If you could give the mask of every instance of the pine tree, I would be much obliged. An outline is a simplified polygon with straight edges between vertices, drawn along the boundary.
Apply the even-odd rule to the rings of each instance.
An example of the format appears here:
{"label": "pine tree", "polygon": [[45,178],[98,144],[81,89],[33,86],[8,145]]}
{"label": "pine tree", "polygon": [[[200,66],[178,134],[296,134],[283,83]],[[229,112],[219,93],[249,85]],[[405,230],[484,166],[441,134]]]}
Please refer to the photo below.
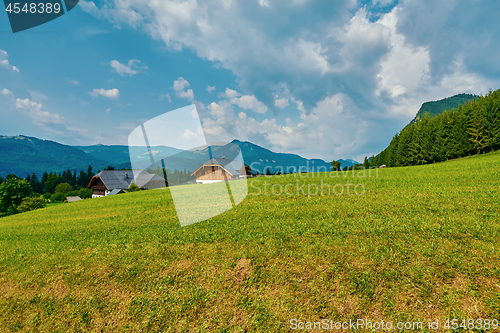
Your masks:
{"label": "pine tree", "polygon": [[365,156],[363,164],[363,166],[365,169],[369,169],[370,165],[369,161],[368,160],[367,156]]}
{"label": "pine tree", "polygon": [[474,148],[477,149],[477,154],[480,154],[481,150],[488,146],[488,140],[486,130],[486,120],[483,114],[482,109],[478,108],[475,108],[471,117],[468,128],[468,132],[470,136],[470,140],[472,143]]}

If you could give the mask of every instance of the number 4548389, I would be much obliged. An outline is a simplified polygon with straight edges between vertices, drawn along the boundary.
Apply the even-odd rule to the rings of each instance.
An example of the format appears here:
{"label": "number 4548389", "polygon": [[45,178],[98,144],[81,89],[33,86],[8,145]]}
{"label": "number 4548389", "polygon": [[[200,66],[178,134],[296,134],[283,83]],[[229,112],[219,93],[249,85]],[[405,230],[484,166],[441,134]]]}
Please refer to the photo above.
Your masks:
{"label": "number 4548389", "polygon": [[35,14],[36,13],[42,14],[44,13],[49,14],[54,13],[58,14],[61,10],[61,5],[58,3],[53,4],[51,3],[26,3],[21,7],[21,3],[9,3],[7,7],[6,6],[6,11],[10,14],[12,13],[17,14],[22,12],[27,13]]}
{"label": "number 4548389", "polygon": [[454,330],[460,329],[467,330],[478,329],[482,329],[491,330],[489,329],[497,330],[499,327],[499,321],[496,319],[469,319],[467,320],[465,319],[461,321],[457,319],[451,319],[453,320],[448,319],[444,325],[444,328]]}

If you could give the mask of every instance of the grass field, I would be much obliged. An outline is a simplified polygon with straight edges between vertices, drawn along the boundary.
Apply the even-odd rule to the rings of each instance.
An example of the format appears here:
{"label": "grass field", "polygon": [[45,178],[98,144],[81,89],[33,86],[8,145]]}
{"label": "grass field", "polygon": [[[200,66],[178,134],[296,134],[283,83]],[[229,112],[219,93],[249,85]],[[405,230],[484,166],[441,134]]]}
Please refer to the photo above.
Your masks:
{"label": "grass field", "polygon": [[292,176],[258,178],[262,188],[264,180],[272,184],[320,184],[321,180],[329,184],[363,183],[366,190],[365,195],[263,195],[258,195],[255,182],[247,198],[232,210],[207,221],[181,228],[168,190],[146,191],[49,207],[41,210],[0,219],[0,331],[71,331],[266,332],[290,330],[290,320],[317,321],[325,318],[335,321],[363,318],[373,321],[422,321],[425,332],[428,320],[465,319],[500,319],[500,152],[425,166],[381,169],[370,178],[353,177],[352,172],[333,179],[327,174],[304,179]]}

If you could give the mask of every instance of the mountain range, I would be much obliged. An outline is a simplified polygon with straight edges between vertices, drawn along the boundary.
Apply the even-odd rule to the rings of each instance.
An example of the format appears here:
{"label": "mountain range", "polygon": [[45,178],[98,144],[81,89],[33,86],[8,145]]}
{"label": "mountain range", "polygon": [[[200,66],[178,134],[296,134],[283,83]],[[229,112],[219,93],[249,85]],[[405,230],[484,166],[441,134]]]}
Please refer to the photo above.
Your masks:
{"label": "mountain range", "polygon": [[[35,173],[40,176],[44,172],[61,172],[67,170],[86,170],[90,164],[95,171],[111,166],[117,169],[126,168],[131,168],[131,158],[135,165],[142,164],[145,168],[149,162],[150,156],[139,147],[133,147],[129,155],[129,147],[124,145],[69,146],[48,140],[42,140],[37,138],[19,135],[21,136],[0,136],[0,176],[5,177],[9,172],[24,178],[28,174]],[[273,173],[281,168],[292,167],[297,169],[309,167],[309,171],[316,170],[320,167],[330,170],[330,163],[319,159],[307,159],[295,154],[276,153],[252,143],[235,140],[231,143],[238,146],[244,158],[245,164],[251,165],[254,170],[263,173],[268,169]],[[191,171],[199,165],[200,161],[205,161],[209,159],[209,153],[205,151],[185,152],[175,148],[163,146],[151,147],[153,155],[165,157],[172,156],[169,161],[175,161],[174,167]],[[339,160],[343,167],[358,164],[358,162],[351,160]],[[214,152],[219,148],[214,147]]]}

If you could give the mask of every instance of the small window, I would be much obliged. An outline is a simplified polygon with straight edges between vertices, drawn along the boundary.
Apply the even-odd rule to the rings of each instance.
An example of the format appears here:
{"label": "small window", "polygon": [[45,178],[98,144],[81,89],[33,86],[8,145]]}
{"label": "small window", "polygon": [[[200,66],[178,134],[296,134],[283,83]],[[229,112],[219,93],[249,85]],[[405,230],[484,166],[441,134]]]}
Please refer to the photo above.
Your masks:
{"label": "small window", "polygon": [[205,171],[206,170],[202,169],[202,175],[205,175]]}
{"label": "small window", "polygon": [[215,171],[212,171],[212,176],[216,175],[215,174]]}

